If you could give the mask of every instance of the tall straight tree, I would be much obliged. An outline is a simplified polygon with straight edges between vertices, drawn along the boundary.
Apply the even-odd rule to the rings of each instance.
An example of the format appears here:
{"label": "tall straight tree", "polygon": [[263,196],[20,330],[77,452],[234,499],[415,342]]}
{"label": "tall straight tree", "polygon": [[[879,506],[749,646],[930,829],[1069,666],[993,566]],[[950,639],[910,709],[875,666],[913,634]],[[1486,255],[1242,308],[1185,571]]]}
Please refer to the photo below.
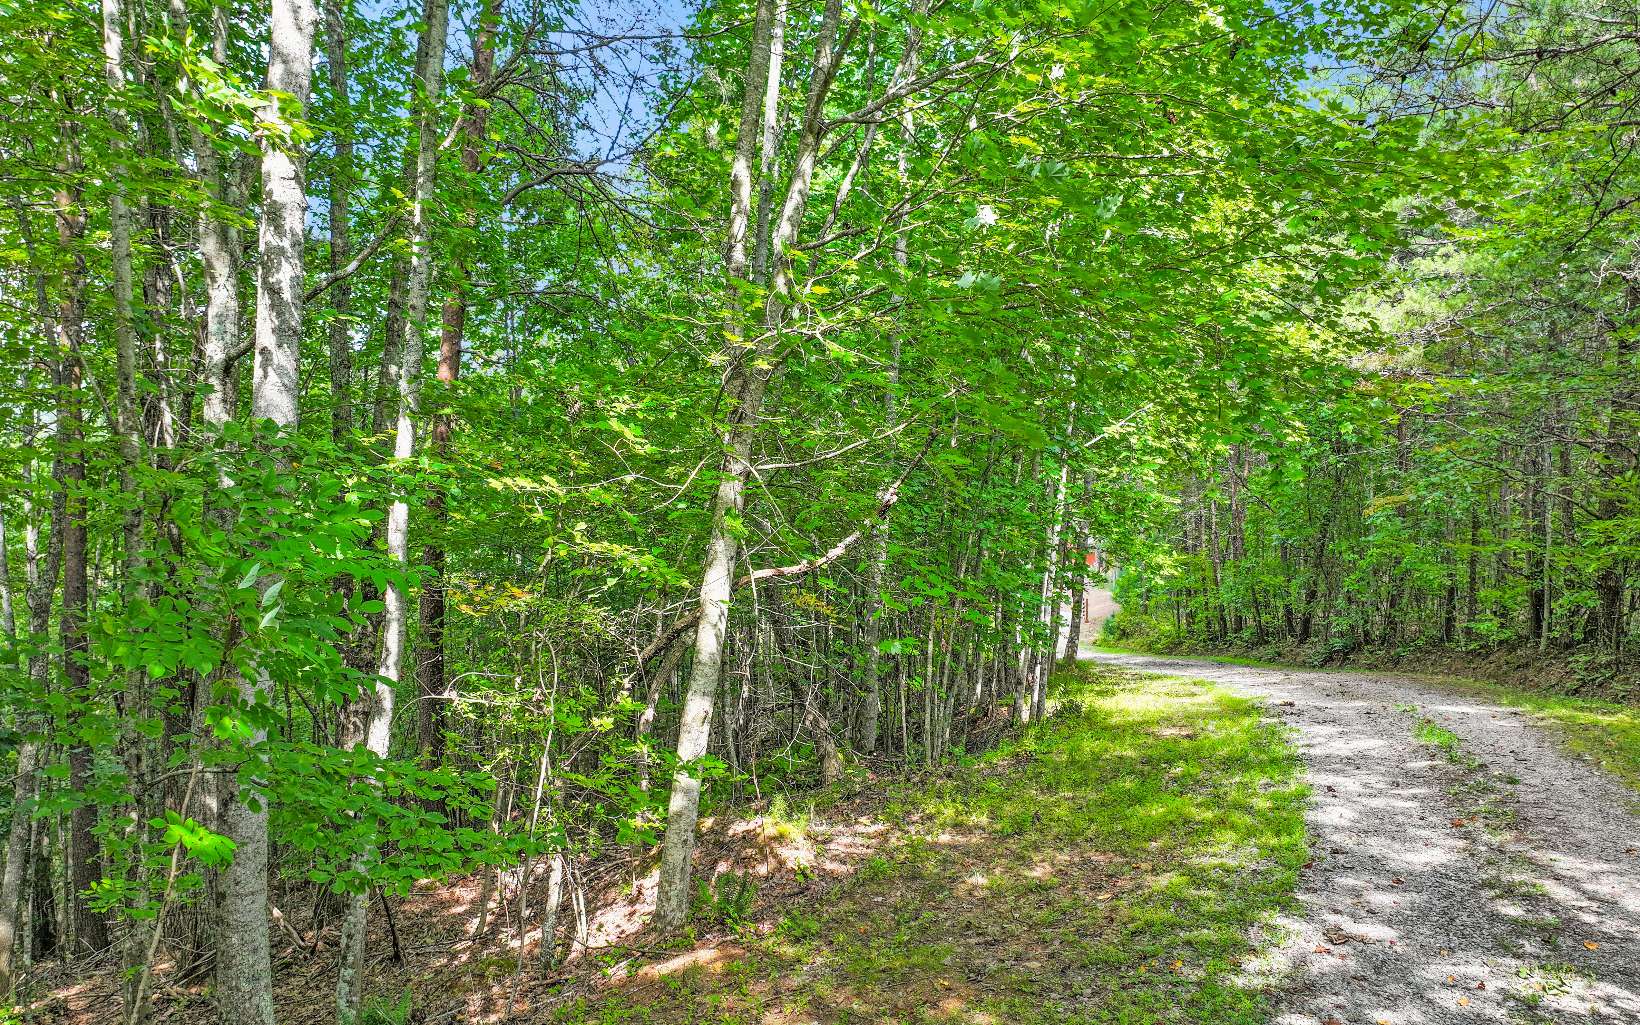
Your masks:
{"label": "tall straight tree", "polygon": [[[251,415],[256,422],[282,432],[294,431],[299,423],[299,372],[304,308],[304,252],[307,199],[305,184],[305,147],[298,125],[311,95],[316,16],[313,0],[272,0],[267,75],[269,102],[258,114],[265,127],[261,143],[262,208],[260,214]],[[253,757],[223,811],[223,830],[236,847],[223,882],[217,957],[217,997],[223,1020],[239,1025],[270,1025],[274,1021],[268,887],[268,811],[266,795],[256,793]],[[238,679],[239,701],[248,707],[270,701],[271,685],[264,670]],[[265,728],[252,728],[252,745],[266,739]],[[277,582],[267,574],[257,583],[264,593]]]}
{"label": "tall straight tree", "polygon": [[[441,758],[446,708],[444,697],[446,686],[445,626],[447,611],[446,555],[442,538],[435,538],[424,551],[423,561],[431,574],[423,588],[420,601],[421,643],[423,649],[417,661],[418,691],[417,750],[424,763],[435,766]],[[442,311],[437,377],[446,392],[442,400],[447,404],[460,373],[471,288],[472,260],[458,260]],[[490,103],[481,100],[466,103],[461,115],[461,169],[469,186],[478,175],[489,118]],[[500,0],[485,0],[480,22],[473,39],[472,78],[475,89],[486,88],[494,71],[495,41],[500,15]],[[433,414],[430,443],[436,458],[447,459],[451,450],[453,425],[451,414],[446,407]],[[470,247],[478,216],[474,202],[463,203],[460,221],[463,237],[457,245]],[[437,491],[427,503],[437,531],[449,525],[448,497]]]}
{"label": "tall straight tree", "polygon": [[[402,463],[414,456],[415,422],[419,412],[425,332],[432,272],[431,217],[439,136],[439,103],[442,92],[448,16],[448,0],[426,0],[423,12],[424,33],[415,70],[417,145],[413,172],[411,250],[405,320],[405,336],[398,383],[399,401],[393,458]],[[385,758],[389,748],[396,686],[402,675],[409,606],[403,578],[392,578],[385,591],[381,650],[377,676],[366,717],[365,745],[372,754]],[[345,1022],[357,1017],[363,992],[363,965],[370,893],[366,887],[351,895],[344,914],[337,996],[338,1013]],[[401,495],[389,507],[386,529],[387,557],[401,569],[408,567],[409,506]]]}
{"label": "tall straight tree", "polygon": [[[747,329],[742,316],[734,315],[726,332],[732,336],[727,354],[731,369],[725,387],[733,404],[712,512],[712,529],[699,591],[700,617],[695,633],[694,658],[680,724],[677,750],[679,762],[672,781],[657,900],[657,921],[664,927],[678,927],[687,919],[694,833],[699,809],[700,783],[693,765],[705,752],[710,733],[710,720],[722,671],[723,644],[738,545],[729,520],[740,515],[749,468],[751,429],[762,403],[763,372],[748,365],[744,350],[736,342]],[[752,222],[753,166],[758,140],[759,97],[768,73],[775,0],[758,0],[742,90],[742,102],[730,178],[730,204],[724,267],[730,296],[747,278],[749,263],[748,236]]]}

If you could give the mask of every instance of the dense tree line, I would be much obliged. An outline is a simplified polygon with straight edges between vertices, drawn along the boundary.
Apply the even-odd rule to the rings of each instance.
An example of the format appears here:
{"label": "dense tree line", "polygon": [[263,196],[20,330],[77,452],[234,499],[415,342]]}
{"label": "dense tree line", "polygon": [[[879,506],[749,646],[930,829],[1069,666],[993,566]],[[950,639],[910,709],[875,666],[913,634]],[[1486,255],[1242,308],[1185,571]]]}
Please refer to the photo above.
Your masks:
{"label": "dense tree line", "polygon": [[[880,8],[826,0],[707,4],[680,30],[634,24],[630,11],[509,0],[401,5],[104,0],[99,7],[4,0],[0,377],[7,844],[0,886],[0,991],[16,992],[32,963],[112,949],[130,1023],[151,1013],[156,973],[211,978],[224,1020],[275,1021],[270,951],[281,930],[336,937],[339,1016],[360,1009],[373,913],[418,880],[482,872],[478,932],[509,921],[549,967],[574,940],[560,896],[587,862],[614,848],[658,849],[658,923],[681,925],[696,889],[690,861],[702,801],[731,799],[750,782],[829,782],[854,764],[923,765],[1044,712],[1047,672],[1075,637],[1092,547],[1133,560],[1156,549],[1155,495],[1226,438],[1283,437],[1302,418],[1341,469],[1318,506],[1363,486],[1308,405],[1360,320],[1352,304],[1408,229],[1454,232],[1463,176],[1411,115],[1383,118],[1314,87],[1321,53],[1365,62],[1383,40],[1441,30],[1436,15],[1369,7],[894,3]],[[1565,430],[1479,514],[1527,539],[1576,474],[1578,501],[1604,508],[1625,410],[1592,390],[1568,407],[1508,406]],[[1224,522],[1202,498],[1231,478],[1202,469],[1189,514],[1237,574],[1275,535],[1242,497]],[[1276,547],[1302,592],[1323,577],[1334,550],[1297,541]],[[1564,632],[1568,544],[1555,543],[1549,606]],[[1441,421],[1433,410],[1406,422],[1402,475]],[[1226,465],[1276,481],[1282,465],[1241,447]],[[1409,502],[1380,505],[1406,533],[1432,529]],[[1588,325],[1557,343],[1610,352],[1618,343]],[[1253,481],[1236,493],[1323,524]],[[1589,550],[1594,517],[1557,527]],[[1484,418],[1494,392],[1444,415]]]}
{"label": "dense tree line", "polygon": [[[1299,430],[1248,433],[1202,455],[1177,483],[1178,513],[1134,550],[1136,572],[1122,588],[1133,609],[1115,631],[1155,643],[1298,644],[1338,656],[1364,648],[1440,647],[1575,652],[1587,676],[1605,676],[1633,664],[1640,565],[1640,253],[1635,247],[1633,124],[1637,12],[1623,5],[1504,4],[1453,16],[1452,34],[1422,49],[1388,55],[1359,95],[1359,105],[1388,117],[1419,117],[1470,170],[1474,202],[1433,224],[1408,222],[1387,279],[1361,296],[1359,345],[1345,356],[1351,372],[1306,405]],[[1442,199],[1411,194],[1403,206],[1410,213]]]}

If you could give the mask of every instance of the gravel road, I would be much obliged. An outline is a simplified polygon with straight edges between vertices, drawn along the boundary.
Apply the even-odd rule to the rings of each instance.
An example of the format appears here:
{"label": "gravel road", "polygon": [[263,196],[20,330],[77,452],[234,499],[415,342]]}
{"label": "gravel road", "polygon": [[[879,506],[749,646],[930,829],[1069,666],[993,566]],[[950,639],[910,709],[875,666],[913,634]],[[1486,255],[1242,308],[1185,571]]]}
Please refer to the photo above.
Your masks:
{"label": "gravel road", "polygon": [[1276,1025],[1415,1025],[1454,1022],[1640,1022],[1640,796],[1564,750],[1528,714],[1394,676],[1255,668],[1153,656],[1092,654],[1095,662],[1136,670],[1203,679],[1258,699],[1290,726],[1307,768],[1313,795],[1307,815],[1313,860],[1300,881],[1298,910],[1271,925],[1258,965],[1249,965],[1247,983],[1276,991]]}

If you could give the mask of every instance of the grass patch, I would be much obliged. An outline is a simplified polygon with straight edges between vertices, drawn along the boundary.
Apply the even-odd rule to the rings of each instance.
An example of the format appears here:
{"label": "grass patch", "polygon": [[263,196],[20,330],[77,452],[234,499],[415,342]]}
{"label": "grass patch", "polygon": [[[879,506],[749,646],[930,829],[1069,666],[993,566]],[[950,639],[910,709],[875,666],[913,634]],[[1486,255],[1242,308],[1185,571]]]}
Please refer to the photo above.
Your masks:
{"label": "grass patch", "polygon": [[[1389,671],[1383,675],[1403,676],[1476,698],[1530,712],[1552,730],[1564,748],[1591,761],[1632,788],[1640,790],[1640,706],[1454,676]],[[1207,661],[1252,667],[1375,675],[1376,669],[1321,669],[1215,655],[1181,656]],[[1118,654],[1148,654],[1152,653],[1102,644],[1092,650]]]}
{"label": "grass patch", "polygon": [[1456,760],[1460,746],[1459,737],[1453,732],[1426,718],[1419,721],[1413,728],[1413,737],[1420,742],[1436,746],[1445,752],[1449,759]]}
{"label": "grass patch", "polygon": [[612,1023],[739,1025],[954,1022],[975,1025],[1084,1023],[1263,1023],[1268,1012],[1263,995],[1240,975],[1252,928],[1289,903],[1307,853],[1299,761],[1279,728],[1264,720],[1257,705],[1196,681],[1125,674],[1082,665],[1057,678],[1058,713],[1003,747],[939,777],[896,785],[881,819],[893,827],[878,854],[818,900],[784,907],[780,923],[717,959],[693,956],[674,973],[643,972],[555,1015],[561,1025]]}

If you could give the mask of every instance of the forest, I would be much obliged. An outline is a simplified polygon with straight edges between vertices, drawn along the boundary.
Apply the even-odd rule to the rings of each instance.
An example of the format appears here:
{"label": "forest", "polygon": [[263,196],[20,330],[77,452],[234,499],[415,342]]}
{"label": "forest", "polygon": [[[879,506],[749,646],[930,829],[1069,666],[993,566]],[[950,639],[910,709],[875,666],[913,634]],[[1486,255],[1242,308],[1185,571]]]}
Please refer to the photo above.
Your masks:
{"label": "forest", "polygon": [[[1119,1023],[1402,1022],[1640,1020],[1635,799],[1640,745],[1640,3],[1575,0],[0,0],[0,1022],[288,1022]],[[1516,852],[1556,813],[1566,856],[1510,883],[1530,940],[1475,930],[1501,959],[1469,981],[1427,914],[1388,939],[1318,916],[1342,849],[1321,812],[1338,784],[1362,801],[1412,778],[1326,775],[1319,729],[1390,746],[1452,804],[1431,841],[1411,819],[1347,848],[1390,867],[1411,846]],[[1272,950],[1329,958],[1353,937],[1361,992],[1253,971]],[[1411,905],[1458,898],[1417,866],[1383,868]],[[1157,657],[1225,655],[1317,670],[1298,691],[1272,670]],[[1450,686],[1347,674],[1387,666],[1492,680]],[[1384,709],[1380,721],[1329,720],[1351,686]],[[1476,903],[1501,901],[1496,868],[1470,868]],[[1428,984],[1373,956],[1425,955]],[[1272,938],[1279,914],[1319,929]]]}

